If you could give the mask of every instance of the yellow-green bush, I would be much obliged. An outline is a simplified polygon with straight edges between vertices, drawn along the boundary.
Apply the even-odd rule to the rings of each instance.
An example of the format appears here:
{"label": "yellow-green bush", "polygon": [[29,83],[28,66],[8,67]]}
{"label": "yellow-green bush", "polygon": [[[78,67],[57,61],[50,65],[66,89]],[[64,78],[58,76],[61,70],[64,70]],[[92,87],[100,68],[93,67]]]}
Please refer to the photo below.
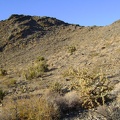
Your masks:
{"label": "yellow-green bush", "polygon": [[81,71],[80,69],[76,70],[75,69],[71,69],[64,73],[64,76],[69,76],[72,81],[71,88],[72,89],[79,91],[80,97],[82,104],[83,107],[86,108],[92,108],[100,105],[104,105],[107,100],[109,99],[108,96],[110,92],[113,88],[114,87],[110,85],[110,81],[105,76],[103,73],[104,72],[97,74],[90,74],[86,71]]}
{"label": "yellow-green bush", "polygon": [[41,77],[44,73],[45,72],[49,71],[48,70],[48,66],[45,60],[39,60],[35,62],[32,66],[28,67],[28,68],[24,73],[25,78],[30,80],[34,78]]}

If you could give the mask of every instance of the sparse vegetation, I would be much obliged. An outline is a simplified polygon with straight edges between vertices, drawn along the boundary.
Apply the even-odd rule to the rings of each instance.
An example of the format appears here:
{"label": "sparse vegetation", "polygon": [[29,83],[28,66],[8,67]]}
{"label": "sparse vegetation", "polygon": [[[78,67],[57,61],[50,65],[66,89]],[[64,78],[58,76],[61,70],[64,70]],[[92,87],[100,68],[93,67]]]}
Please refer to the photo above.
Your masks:
{"label": "sparse vegetation", "polygon": [[[120,21],[112,24],[105,27],[101,26],[97,27],[98,26],[80,26],[73,24],[68,24],[54,18],[46,17],[39,17],[19,15],[13,15],[7,20],[0,21],[0,81],[0,120],[66,120],[70,119],[71,120],[81,120],[81,116],[83,116],[82,120],[119,120],[120,116],[120,70],[120,37],[118,33],[120,32],[119,25]],[[65,72],[64,70],[71,66],[73,67]],[[102,68],[103,71],[99,71],[98,68]],[[64,72],[64,77],[60,74]],[[76,69],[78,65],[80,69]],[[89,68],[87,70],[84,68]]]}
{"label": "sparse vegetation", "polygon": [[[19,102],[18,107],[18,113],[19,113],[18,115],[20,119],[26,119],[33,120],[31,119],[38,120],[36,119],[41,120],[57,120],[59,117],[59,112],[56,110],[55,109],[51,104],[47,103],[47,102],[46,100],[41,98],[42,99],[34,100],[37,101],[33,104],[35,105],[33,105],[32,101],[28,101],[27,103],[20,104]],[[26,109],[27,108],[29,109]]]}
{"label": "sparse vegetation", "polygon": [[71,55],[72,54],[76,51],[76,47],[74,46],[70,46],[68,47],[68,51]]}
{"label": "sparse vegetation", "polygon": [[53,83],[50,87],[51,91],[60,93],[62,88],[62,85],[58,82]]}
{"label": "sparse vegetation", "polygon": [[44,73],[45,72],[49,71],[48,70],[48,66],[46,62],[43,58],[39,58],[39,61],[37,58],[37,60],[32,66],[28,67],[29,68],[25,71],[24,75],[26,79],[30,80],[34,78],[41,77]]}
{"label": "sparse vegetation", "polygon": [[44,98],[40,98],[34,97],[35,98],[27,99],[22,99],[14,100],[16,101],[9,103],[11,104],[5,104],[8,106],[2,109],[4,109],[3,114],[1,117],[1,113],[0,116],[1,119],[3,115],[4,116],[5,116],[4,120],[59,120],[59,112],[58,108],[57,108],[51,104],[47,102]]}
{"label": "sparse vegetation", "polygon": [[43,61],[45,60],[45,58],[41,56],[38,56],[36,60],[36,62]]}
{"label": "sparse vegetation", "polygon": [[4,76],[7,75],[7,70],[1,68],[0,71],[0,76]]}
{"label": "sparse vegetation", "polygon": [[15,79],[9,79],[6,81],[6,86],[7,84],[9,88],[9,86],[14,86],[15,85],[17,80]]}

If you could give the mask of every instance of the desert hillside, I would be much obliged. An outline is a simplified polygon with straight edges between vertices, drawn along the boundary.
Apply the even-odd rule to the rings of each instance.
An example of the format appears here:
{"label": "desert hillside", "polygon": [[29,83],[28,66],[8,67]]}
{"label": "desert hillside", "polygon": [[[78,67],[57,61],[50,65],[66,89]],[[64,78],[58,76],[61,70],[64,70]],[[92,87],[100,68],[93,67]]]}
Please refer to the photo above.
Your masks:
{"label": "desert hillside", "polygon": [[[107,26],[82,26],[75,24],[70,24],[52,17],[46,17],[31,16],[19,15],[13,14],[8,19],[0,21],[0,91],[0,100],[1,104],[0,109],[0,120],[13,120],[17,119],[21,120],[25,119],[46,120],[92,120],[119,120],[120,118],[120,72],[120,22],[119,20]],[[36,113],[35,115],[36,105],[31,107],[35,108],[33,111],[26,110],[25,105],[27,108],[31,108],[30,103],[38,104],[40,102],[45,104],[55,106],[53,107],[46,107],[39,104],[41,110],[43,114],[42,117]],[[49,112],[44,110],[50,108],[51,108]],[[15,111],[10,109],[15,107]],[[95,91],[94,95],[91,91]],[[52,110],[54,114],[50,114]],[[45,114],[49,114],[46,118]],[[47,100],[47,103],[42,102]],[[83,95],[82,93],[87,93]],[[23,109],[23,112],[20,110]]]}

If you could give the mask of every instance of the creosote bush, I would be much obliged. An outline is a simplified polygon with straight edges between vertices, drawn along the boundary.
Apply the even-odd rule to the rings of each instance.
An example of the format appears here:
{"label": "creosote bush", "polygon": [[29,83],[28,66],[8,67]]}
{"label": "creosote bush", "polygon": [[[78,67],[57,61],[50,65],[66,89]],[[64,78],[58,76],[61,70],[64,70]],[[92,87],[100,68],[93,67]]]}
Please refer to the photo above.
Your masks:
{"label": "creosote bush", "polygon": [[110,85],[110,81],[105,76],[102,72],[98,74],[89,74],[88,71],[84,70],[77,69],[77,70],[70,68],[72,69],[70,69],[64,73],[64,77],[67,76],[67,77],[69,76],[71,80],[72,84],[70,85],[71,89],[73,89],[77,91],[79,91],[79,93],[82,104],[83,107],[88,109],[99,106],[100,105],[104,105],[109,99],[109,97],[108,96],[110,92],[113,88],[114,87]]}
{"label": "creosote bush", "polygon": [[40,59],[36,59],[38,60],[34,62],[32,66],[28,67],[28,68],[24,73],[25,78],[29,80],[33,79],[34,78],[41,77],[44,73],[45,72],[49,71],[48,70],[48,66],[46,62],[43,58],[38,58]]}

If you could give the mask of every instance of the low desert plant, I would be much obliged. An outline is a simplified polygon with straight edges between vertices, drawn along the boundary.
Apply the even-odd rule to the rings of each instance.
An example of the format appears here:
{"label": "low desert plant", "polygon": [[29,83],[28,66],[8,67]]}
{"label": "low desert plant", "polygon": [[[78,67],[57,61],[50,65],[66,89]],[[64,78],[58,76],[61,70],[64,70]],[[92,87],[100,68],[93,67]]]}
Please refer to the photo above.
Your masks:
{"label": "low desert plant", "polygon": [[39,99],[33,106],[32,100],[30,103],[30,101],[27,103],[23,103],[23,105],[18,106],[19,116],[18,114],[19,118],[26,119],[26,118],[32,120],[32,119],[36,120],[34,119],[38,120],[36,119],[41,120],[52,120],[56,118],[58,118],[58,114],[57,110],[55,110],[53,106],[51,104],[47,103],[47,102],[46,100],[41,98],[42,99]]}
{"label": "low desert plant", "polygon": [[[53,104],[48,103],[46,99],[42,97],[43,98],[34,97],[29,99],[25,99],[15,100],[15,101],[8,104],[8,102],[3,108],[3,113],[5,117],[6,115],[6,119],[4,120],[59,120],[59,110],[52,105]],[[0,114],[0,118],[2,118],[3,115]]]}
{"label": "low desert plant", "polygon": [[62,85],[58,82],[53,83],[50,87],[50,89],[51,91],[60,93],[62,88]]}
{"label": "low desert plant", "polygon": [[15,79],[10,79],[7,84],[9,86],[14,86],[16,84],[17,80]]}
{"label": "low desert plant", "polygon": [[44,73],[45,72],[49,71],[48,70],[48,66],[45,60],[40,60],[36,62],[31,66],[29,67],[28,68],[24,73],[25,78],[29,80],[33,79],[34,78],[41,77]]}
{"label": "low desert plant", "polygon": [[7,70],[3,69],[0,69],[0,76],[4,76],[7,75]]}
{"label": "low desert plant", "polygon": [[98,74],[90,74],[85,70],[81,71],[80,69],[76,70],[75,69],[71,69],[64,73],[64,76],[69,76],[72,81],[71,88],[72,89],[79,91],[80,95],[80,97],[82,104],[83,107],[88,109],[91,108],[101,105],[104,105],[106,101],[107,102],[109,98],[108,96],[110,92],[113,88],[114,87],[110,85],[110,81],[105,76],[102,72]]}
{"label": "low desert plant", "polygon": [[76,106],[80,105],[80,100],[78,95],[76,91],[73,91],[69,92],[64,95],[64,99],[67,101],[68,107],[73,108],[74,107],[78,107]]}
{"label": "low desert plant", "polygon": [[40,61],[44,61],[46,59],[44,57],[40,56],[38,56],[36,60],[37,62]]}
{"label": "low desert plant", "polygon": [[76,47],[74,46],[70,46],[68,47],[68,51],[71,55],[72,54],[76,51]]}
{"label": "low desert plant", "polygon": [[59,113],[61,117],[61,118],[65,117],[66,114],[70,114],[72,112],[80,110],[81,102],[80,104],[80,99],[76,91],[72,91],[65,94],[60,94],[57,92],[51,91],[49,90],[46,95],[46,97],[47,101],[57,108],[59,109]]}

